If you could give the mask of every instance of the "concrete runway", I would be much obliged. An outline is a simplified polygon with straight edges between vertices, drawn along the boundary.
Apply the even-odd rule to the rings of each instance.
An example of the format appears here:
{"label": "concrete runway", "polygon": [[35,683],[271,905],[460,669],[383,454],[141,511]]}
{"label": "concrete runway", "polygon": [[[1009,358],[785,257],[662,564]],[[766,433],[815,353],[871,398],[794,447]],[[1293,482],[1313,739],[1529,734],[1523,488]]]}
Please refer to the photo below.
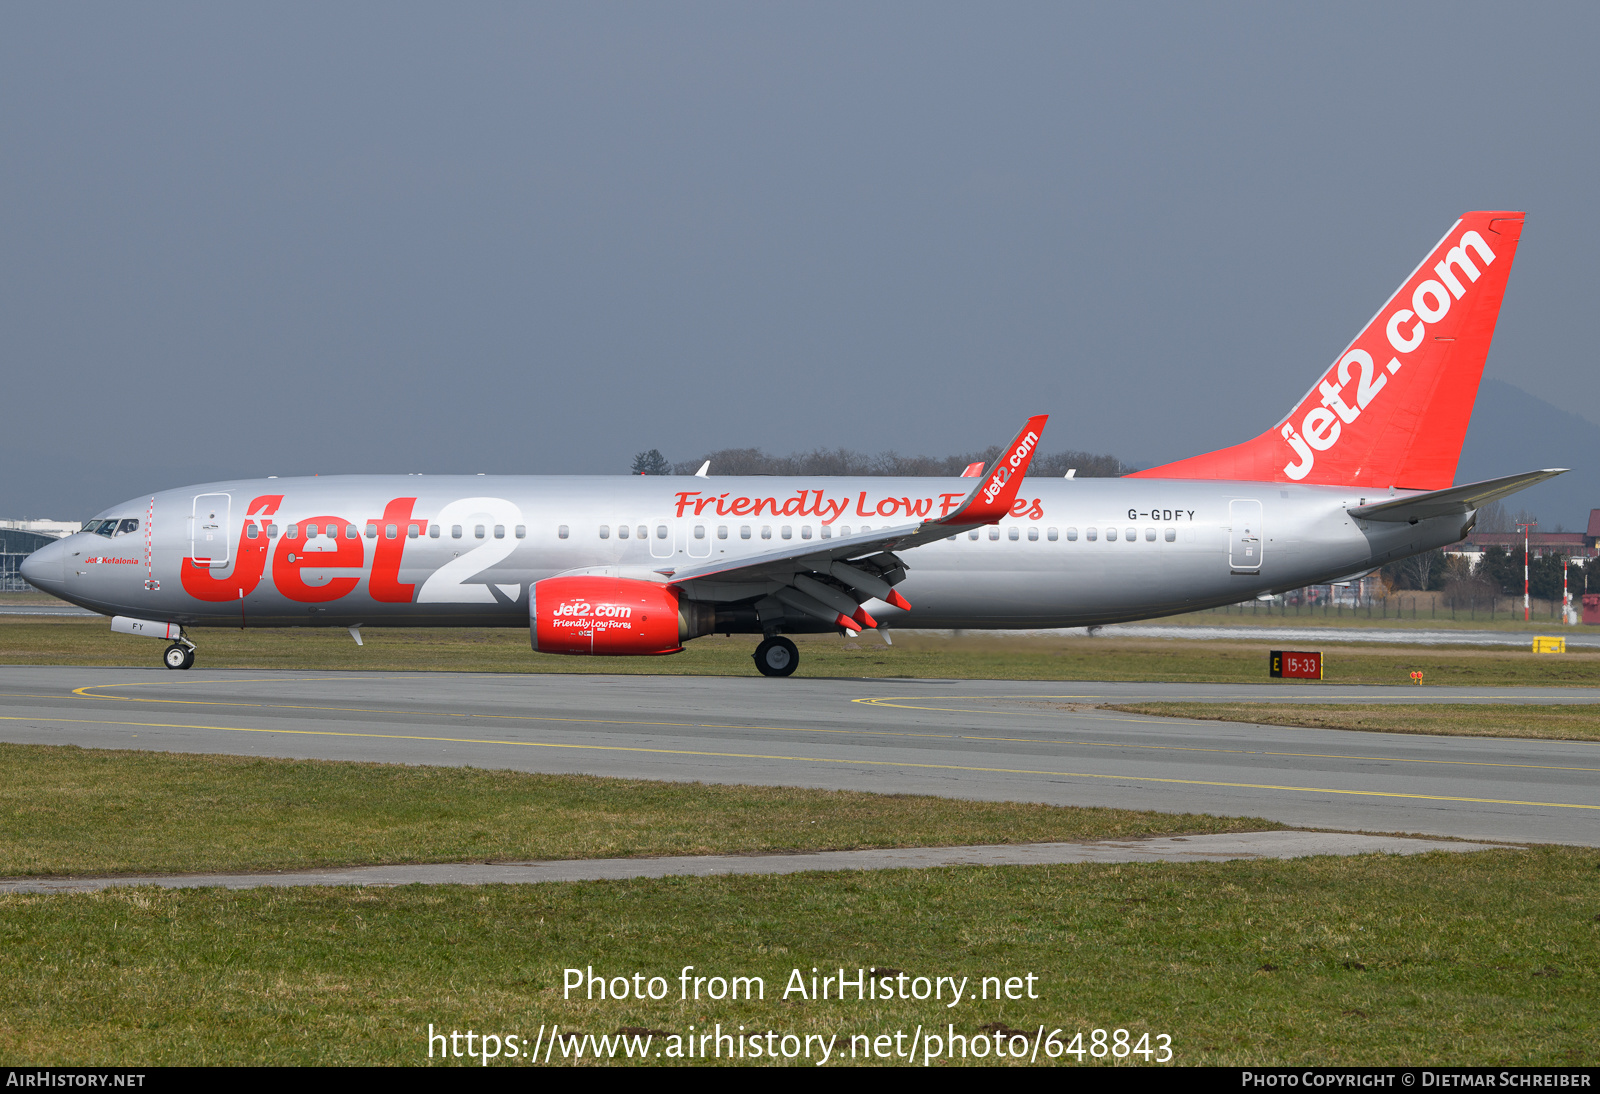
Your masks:
{"label": "concrete runway", "polygon": [[1084,863],[1175,862],[1220,862],[1238,859],[1284,859],[1318,855],[1461,853],[1501,848],[1505,845],[1360,834],[1277,830],[1273,831],[1065,843],[1044,843],[738,855],[672,856],[531,862],[479,862],[327,868],[291,872],[0,879],[0,893],[94,892],[118,886],[151,885],[166,888],[220,888],[239,889],[333,885],[390,886],[417,884],[537,884],[551,882],[687,876],[780,875],[817,871],[876,870],[972,865],[1034,865]]}
{"label": "concrete runway", "polygon": [[1083,704],[1159,699],[1377,702],[1600,703],[1600,689],[1526,688],[1491,689],[1244,685],[402,673],[353,673],[16,667],[0,669],[0,739],[15,742],[483,767],[704,782],[788,785],[1267,817],[1297,826],[1600,846],[1600,744],[1379,734],[1159,719],[1078,708]]}
{"label": "concrete runway", "polygon": [[[1282,643],[1365,643],[1417,646],[1504,646],[1530,650],[1534,634],[1528,632],[1487,629],[1475,630],[1387,627],[1334,627],[1300,626],[1287,622],[1279,625],[1198,626],[1194,625],[1120,624],[1100,628],[1103,637],[1137,637]],[[1564,637],[1569,649],[1600,649],[1600,630],[1552,623],[1539,634]]]}

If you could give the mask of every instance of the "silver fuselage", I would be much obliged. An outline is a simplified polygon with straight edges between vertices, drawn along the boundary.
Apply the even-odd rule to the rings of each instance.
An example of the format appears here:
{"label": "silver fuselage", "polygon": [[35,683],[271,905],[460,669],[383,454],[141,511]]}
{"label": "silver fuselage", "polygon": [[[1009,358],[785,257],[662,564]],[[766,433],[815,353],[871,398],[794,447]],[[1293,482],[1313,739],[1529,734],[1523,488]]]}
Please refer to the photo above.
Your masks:
{"label": "silver fuselage", "polygon": [[[528,626],[529,586],[542,579],[579,569],[665,582],[676,568],[758,554],[810,539],[820,543],[950,512],[972,486],[971,479],[631,477],[343,476],[218,482],[144,496],[106,510],[95,520],[138,521],[138,529],[110,536],[84,531],[45,547],[25,562],[25,577],[37,586],[100,613],[177,623],[186,626]],[[1027,479],[1011,516],[992,526],[902,551],[909,575],[898,588],[914,606],[910,613],[871,600],[868,610],[885,625],[938,628],[1038,628],[1104,624],[1178,613],[1327,581],[1463,538],[1471,518],[1436,518],[1415,524],[1361,522],[1346,509],[1377,499],[1355,489],[1266,483],[1135,479]],[[733,583],[690,583],[682,591],[691,598],[730,603],[762,592]],[[183,568],[205,578],[206,599],[185,588]]]}

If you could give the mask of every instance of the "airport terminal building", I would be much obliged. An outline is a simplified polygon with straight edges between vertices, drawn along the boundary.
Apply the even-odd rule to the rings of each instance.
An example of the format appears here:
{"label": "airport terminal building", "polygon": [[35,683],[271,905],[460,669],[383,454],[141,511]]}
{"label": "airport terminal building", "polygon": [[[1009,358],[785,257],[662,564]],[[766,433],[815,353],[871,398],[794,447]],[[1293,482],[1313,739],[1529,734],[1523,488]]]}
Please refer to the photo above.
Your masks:
{"label": "airport terminal building", "polygon": [[43,520],[2,520],[0,524],[0,592],[13,592],[30,591],[32,587],[25,582],[20,573],[21,562],[31,553],[58,538],[77,532],[81,527],[80,523]]}

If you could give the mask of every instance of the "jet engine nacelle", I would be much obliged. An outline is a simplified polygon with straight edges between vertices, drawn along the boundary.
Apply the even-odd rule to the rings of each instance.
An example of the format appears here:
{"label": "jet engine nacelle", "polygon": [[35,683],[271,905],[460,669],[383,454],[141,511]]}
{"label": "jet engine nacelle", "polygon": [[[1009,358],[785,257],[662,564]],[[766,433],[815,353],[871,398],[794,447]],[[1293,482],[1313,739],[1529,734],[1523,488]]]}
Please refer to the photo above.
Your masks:
{"label": "jet engine nacelle", "polygon": [[710,632],[715,620],[713,606],[682,598],[673,588],[647,581],[597,576],[552,577],[533,584],[530,599],[532,647],[538,652],[595,655],[650,655],[680,652],[684,641]]}

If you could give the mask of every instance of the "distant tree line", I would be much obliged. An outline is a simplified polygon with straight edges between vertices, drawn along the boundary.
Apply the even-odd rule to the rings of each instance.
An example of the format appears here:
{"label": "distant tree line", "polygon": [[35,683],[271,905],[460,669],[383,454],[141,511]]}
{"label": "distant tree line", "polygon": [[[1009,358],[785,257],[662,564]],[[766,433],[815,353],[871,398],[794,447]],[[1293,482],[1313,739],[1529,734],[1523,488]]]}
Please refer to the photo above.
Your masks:
{"label": "distant tree line", "polygon": [[[815,450],[783,456],[770,455],[758,448],[736,448],[713,451],[697,458],[672,464],[657,449],[637,454],[631,468],[635,474],[692,475],[709,459],[713,476],[773,475],[778,476],[878,476],[957,477],[971,464],[981,462],[986,466],[1000,455],[1001,446],[992,446],[981,451],[938,457],[900,455],[892,450],[872,455],[845,448]],[[1113,456],[1072,450],[1034,456],[1028,473],[1032,477],[1061,477],[1075,467],[1077,477],[1117,477],[1139,469]]]}
{"label": "distant tree line", "polygon": [[[1523,557],[1520,549],[1514,552],[1498,546],[1491,546],[1485,550],[1475,570],[1463,555],[1448,556],[1439,548],[1384,566],[1380,574],[1391,588],[1401,590],[1438,590],[1462,603],[1499,596],[1521,597],[1523,590]],[[1559,600],[1562,594],[1563,565],[1561,556],[1548,555],[1528,560],[1528,582],[1530,595],[1538,599]],[[1574,562],[1567,570],[1567,586],[1575,601],[1588,589],[1588,567]]]}

